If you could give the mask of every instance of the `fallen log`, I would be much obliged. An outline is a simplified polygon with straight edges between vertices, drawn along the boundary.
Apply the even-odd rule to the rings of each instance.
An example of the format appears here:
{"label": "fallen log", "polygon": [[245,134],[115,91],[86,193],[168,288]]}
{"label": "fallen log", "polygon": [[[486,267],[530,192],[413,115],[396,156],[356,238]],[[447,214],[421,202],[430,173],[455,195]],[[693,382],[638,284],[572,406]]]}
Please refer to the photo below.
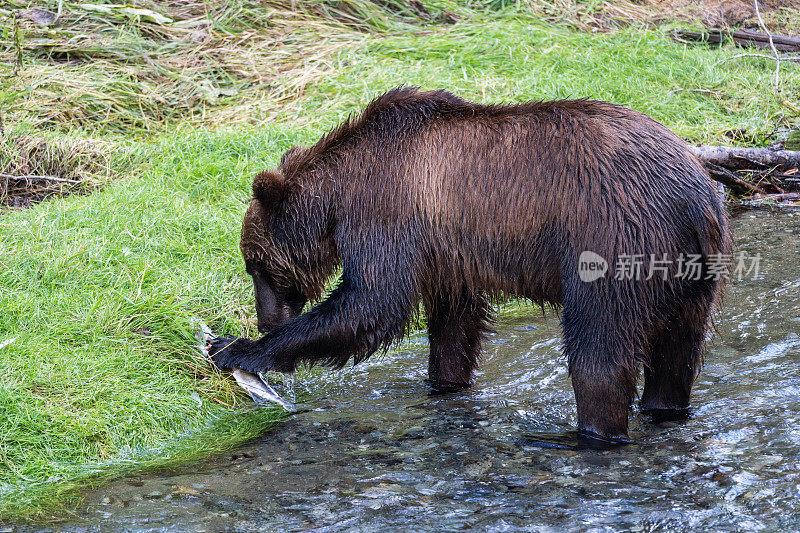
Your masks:
{"label": "fallen log", "polygon": [[770,194],[764,195],[754,195],[752,200],[800,200],[800,193],[793,192],[791,193]]}
{"label": "fallen log", "polygon": [[711,177],[728,188],[736,196],[761,196],[787,193],[787,189],[798,189],[796,176],[800,175],[800,151],[772,150],[768,148],[747,148],[716,146],[689,146],[690,149],[706,167]]}
{"label": "fallen log", "polygon": [[731,170],[737,170],[774,167],[781,170],[788,170],[800,167],[800,151],[773,150],[766,148],[747,148],[716,146],[690,146],[690,150],[705,164],[713,164]]}
{"label": "fallen log", "polygon": [[754,195],[750,198],[742,202],[742,205],[753,207],[759,207],[772,204],[781,204],[794,206],[798,205],[797,202],[800,202],[800,193],[781,193],[783,194]]}
{"label": "fallen log", "polygon": [[[711,29],[707,32],[697,32],[678,29],[673,32],[673,39],[683,42],[703,42],[711,44],[720,44],[729,39],[735,44],[742,47],[751,46],[766,48],[771,48],[769,34],[751,30],[739,30],[733,31],[721,29]],[[800,38],[782,35],[772,34],[772,41],[777,51],[792,52],[800,52]]]}

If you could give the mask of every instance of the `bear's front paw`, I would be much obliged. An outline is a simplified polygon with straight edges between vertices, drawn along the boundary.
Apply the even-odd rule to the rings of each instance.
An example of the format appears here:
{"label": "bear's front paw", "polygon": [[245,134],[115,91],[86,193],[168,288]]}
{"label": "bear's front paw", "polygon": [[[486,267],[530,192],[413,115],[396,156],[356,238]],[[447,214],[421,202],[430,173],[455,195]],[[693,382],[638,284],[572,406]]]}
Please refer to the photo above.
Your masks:
{"label": "bear's front paw", "polygon": [[294,360],[286,358],[278,359],[273,351],[263,340],[255,341],[249,339],[230,336],[225,336],[210,341],[208,353],[214,364],[221,370],[231,370],[235,368],[252,373],[271,371],[290,372],[294,371],[296,365]]}
{"label": "bear's front paw", "polygon": [[222,336],[214,339],[210,341],[208,350],[209,356],[214,364],[221,370],[230,370],[234,368],[241,368],[240,348],[243,343],[244,339],[232,336]]}

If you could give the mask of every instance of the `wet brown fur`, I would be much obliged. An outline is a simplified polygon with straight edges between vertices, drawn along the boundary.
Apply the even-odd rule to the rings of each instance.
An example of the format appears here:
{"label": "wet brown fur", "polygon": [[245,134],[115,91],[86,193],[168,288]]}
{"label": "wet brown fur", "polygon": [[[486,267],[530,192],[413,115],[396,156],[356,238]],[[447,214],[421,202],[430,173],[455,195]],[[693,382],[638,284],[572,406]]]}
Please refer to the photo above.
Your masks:
{"label": "wet brown fur", "polygon": [[[344,278],[332,295],[309,312],[280,325],[259,341],[237,341],[216,358],[222,366],[291,371],[303,360],[341,366],[353,355],[357,361],[402,335],[421,298],[429,317],[431,345],[430,379],[455,386],[469,384],[490,318],[489,297],[514,295],[563,307],[564,343],[576,394],[580,430],[609,439],[626,437],[628,407],[635,396],[638,365],[645,368],[644,408],[685,408],[699,364],[710,312],[724,284],[715,280],[677,280],[673,263],[666,280],[615,280],[613,271],[619,254],[702,255],[704,277],[715,254],[730,254],[731,240],[723,205],[708,174],[679,138],[647,116],[611,103],[583,100],[497,105],[473,104],[446,92],[398,88],[374,100],[358,118],[348,120],[311,147],[291,149],[275,171],[262,173],[253,181],[254,197],[243,223],[241,247],[245,259],[267,265],[273,275],[297,286],[311,300],[319,299],[325,281],[341,263]],[[584,284],[577,275],[578,255],[588,249],[607,259],[611,271],[599,281]]]}

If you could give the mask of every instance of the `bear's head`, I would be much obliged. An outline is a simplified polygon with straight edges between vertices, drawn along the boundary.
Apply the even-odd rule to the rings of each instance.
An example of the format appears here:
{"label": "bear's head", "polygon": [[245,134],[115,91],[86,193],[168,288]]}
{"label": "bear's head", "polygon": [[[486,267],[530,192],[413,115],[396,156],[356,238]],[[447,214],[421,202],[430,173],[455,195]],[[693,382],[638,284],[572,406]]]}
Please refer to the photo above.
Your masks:
{"label": "bear's head", "polygon": [[336,268],[337,260],[325,208],[317,191],[296,179],[296,173],[284,174],[285,155],[278,169],[261,173],[255,177],[252,188],[253,196],[243,220],[240,247],[248,274],[253,277],[259,332],[264,333],[301,313],[307,301],[320,299],[326,280]]}

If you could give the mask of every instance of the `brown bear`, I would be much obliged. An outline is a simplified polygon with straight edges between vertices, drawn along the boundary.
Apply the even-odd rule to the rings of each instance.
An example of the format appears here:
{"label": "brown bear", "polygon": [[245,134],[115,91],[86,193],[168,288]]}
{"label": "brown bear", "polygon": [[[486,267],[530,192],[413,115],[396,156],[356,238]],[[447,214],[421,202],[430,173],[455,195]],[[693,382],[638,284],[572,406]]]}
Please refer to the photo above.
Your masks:
{"label": "brown bear", "polygon": [[[447,92],[397,87],[371,102],[361,116],[347,121],[309,148],[293,148],[285,153],[277,170],[263,172],[254,179],[252,200],[242,223],[241,249],[248,272],[254,279],[260,340],[223,337],[210,347],[217,367],[292,372],[302,361],[341,367],[352,357],[358,362],[402,335],[422,300],[427,317],[430,343],[429,378],[435,386],[447,389],[469,386],[492,315],[490,298],[514,296],[563,307],[561,314],[565,350],[576,399],[580,433],[612,442],[627,442],[628,412],[635,394],[638,367],[644,367],[643,409],[687,410],[713,306],[724,284],[719,265],[730,254],[731,242],[723,201],[706,171],[681,140],[662,125],[638,112],[603,101],[573,100],[503,105],[474,104]],[[341,281],[326,299],[301,315],[305,302],[320,300],[325,281],[341,266]],[[621,268],[656,261],[656,272]],[[695,275],[685,275],[693,261]]]}

